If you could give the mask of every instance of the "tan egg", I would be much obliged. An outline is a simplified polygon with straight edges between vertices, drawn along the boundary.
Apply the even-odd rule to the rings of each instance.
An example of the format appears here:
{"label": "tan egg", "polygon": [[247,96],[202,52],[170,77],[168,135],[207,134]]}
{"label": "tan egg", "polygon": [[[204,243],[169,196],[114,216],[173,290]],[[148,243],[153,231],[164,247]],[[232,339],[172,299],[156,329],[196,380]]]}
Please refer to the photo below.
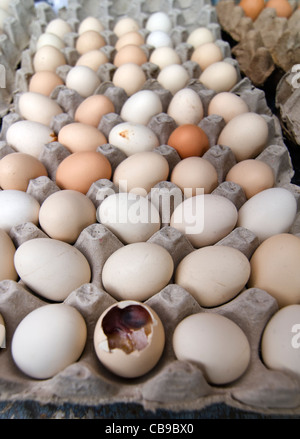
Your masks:
{"label": "tan egg", "polygon": [[161,181],[167,180],[169,173],[169,165],[167,160],[161,154],[151,151],[136,153],[128,157],[119,164],[116,169],[113,176],[113,181],[119,188],[123,192],[132,192],[144,196],[150,192],[151,188]]}
{"label": "tan egg", "polygon": [[201,45],[196,48],[192,54],[190,59],[195,62],[198,63],[202,71],[204,70],[210,65],[216,62],[219,62],[223,60],[223,54],[220,48],[217,44],[213,42],[209,42]]}
{"label": "tan egg", "polygon": [[96,222],[96,209],[92,201],[85,195],[80,192],[73,190],[62,190],[54,193],[47,197],[41,206],[39,214],[39,222],[41,227],[47,235],[51,238],[66,242],[71,244],[75,242],[83,229]]}
{"label": "tan egg", "polygon": [[246,102],[242,98],[235,94],[230,92],[220,92],[215,95],[210,102],[208,106],[208,115],[216,114],[224,118],[225,123],[227,123],[236,116],[240,114],[247,113],[249,112],[249,108]]}
{"label": "tan egg", "polygon": [[131,44],[123,47],[116,53],[114,58],[113,63],[116,67],[118,67],[125,63],[134,63],[141,66],[143,64],[147,62],[147,56],[145,52],[140,46],[136,46],[136,45]]}
{"label": "tan egg", "polygon": [[201,26],[193,30],[189,35],[186,42],[194,47],[194,49],[202,44],[204,44],[208,42],[214,42],[215,38],[212,32],[212,31],[205,27]]}
{"label": "tan egg", "polygon": [[56,174],[56,184],[62,189],[67,189],[74,190],[86,194],[92,184],[99,179],[111,179],[112,169],[110,163],[106,157],[99,152],[93,151],[86,151],[84,152],[75,152],[64,159],[58,166]]}
{"label": "tan egg", "polygon": [[266,189],[274,187],[275,182],[274,171],[268,164],[256,159],[247,159],[249,160],[244,160],[238,163],[231,168],[226,177],[226,181],[231,181],[237,184],[242,187],[244,191],[247,198],[248,199],[260,192]]}
{"label": "tan egg", "polygon": [[158,362],[163,352],[165,343],[165,334],[163,325],[159,317],[154,310],[147,305],[137,301],[126,300],[117,303],[111,306],[104,311],[99,318],[96,324],[94,332],[94,346],[97,357],[104,366],[113,373],[119,376],[127,378],[135,378],[144,375],[152,369]]}
{"label": "tan egg", "polygon": [[35,73],[31,78],[29,84],[29,91],[40,93],[46,96],[50,96],[54,89],[60,85],[64,85],[64,81],[55,72],[45,71],[41,71]]}
{"label": "tan egg", "polygon": [[154,49],[150,55],[149,61],[155,64],[161,69],[169,65],[178,64],[182,64],[181,59],[180,57],[174,48],[166,46],[162,46],[164,47],[159,47]]}
{"label": "tan egg", "polygon": [[35,72],[45,71],[49,71],[56,72],[56,69],[61,66],[67,64],[66,59],[63,53],[58,49],[56,47],[47,45],[48,46],[43,46],[37,50],[33,58],[33,66]]}
{"label": "tan egg", "polygon": [[[14,257],[16,249],[14,244],[9,234],[4,230],[0,228],[0,281],[7,279],[17,281],[18,277],[14,264]],[[1,348],[1,341],[0,346]],[[0,323],[1,325],[1,320]]]}
{"label": "tan egg", "polygon": [[210,193],[218,186],[218,175],[214,166],[207,160],[201,157],[187,157],[176,164],[172,171],[170,181],[178,186],[183,191],[186,198],[194,196],[198,194],[205,193],[205,194]]}
{"label": "tan egg", "polygon": [[135,45],[139,46],[143,44],[145,42],[144,38],[141,33],[140,33],[136,31],[131,31],[133,32],[128,32],[120,37],[120,38],[116,41],[115,48],[118,52],[121,48],[129,44],[131,45]]}
{"label": "tan egg", "polygon": [[54,34],[45,32],[46,33],[41,34],[37,41],[36,50],[40,49],[39,48],[44,46],[47,45],[53,46],[60,50],[64,48],[65,47],[65,43],[64,42],[61,38]]}
{"label": "tan egg", "polygon": [[96,127],[98,127],[99,124],[103,115],[110,113],[114,113],[115,109],[114,105],[110,99],[104,95],[96,95],[98,94],[87,97],[77,108],[74,117],[75,122],[79,122]]}
{"label": "tan egg", "polygon": [[134,63],[124,63],[116,69],[112,79],[113,84],[117,87],[123,88],[128,96],[132,96],[132,95],[140,90],[146,81],[146,75],[142,67]]}
{"label": "tan egg", "polygon": [[72,28],[70,24],[68,22],[61,18],[55,18],[48,23],[46,27],[45,32],[52,33],[63,39],[66,34],[72,32]]}
{"label": "tan egg", "polygon": [[235,86],[238,81],[238,75],[236,69],[233,65],[228,62],[224,61],[219,61],[211,64],[200,74],[199,81],[207,88],[213,90],[217,92],[229,91]]}
{"label": "tan egg", "polygon": [[98,68],[103,64],[108,63],[109,60],[107,56],[103,51],[99,50],[92,50],[90,51],[85,53],[79,57],[76,63],[76,66],[85,66],[90,68],[94,71],[97,72]]}
{"label": "tan egg", "polygon": [[253,254],[250,261],[251,267],[251,273],[248,285],[249,288],[259,288],[264,290],[276,299],[280,308],[290,305],[300,303],[300,273],[299,269],[300,247],[300,237],[285,233],[279,233],[268,238],[259,246]]}
{"label": "tan egg", "polygon": [[79,122],[74,122],[64,126],[58,133],[58,141],[73,153],[83,151],[95,151],[101,145],[108,143],[103,133],[94,126]]}
{"label": "tan egg", "polygon": [[130,17],[123,17],[118,20],[114,26],[113,31],[117,36],[117,37],[121,37],[123,35],[128,32],[137,31],[140,29],[138,22],[134,19]]}
{"label": "tan egg", "polygon": [[93,30],[88,30],[90,31],[86,31],[79,36],[76,42],[75,47],[79,54],[82,55],[92,50],[97,50],[106,45],[106,42],[103,36],[98,32]]}
{"label": "tan egg", "polygon": [[2,189],[14,189],[24,191],[26,191],[30,180],[37,178],[41,176],[48,176],[47,170],[43,164],[36,158],[29,154],[17,152],[16,153],[12,153],[5,156],[0,160],[0,185]]}
{"label": "tan egg", "polygon": [[99,19],[93,16],[89,16],[84,19],[83,19],[79,25],[78,30],[78,34],[80,35],[85,32],[91,30],[96,31],[100,33],[100,32],[104,31],[104,26]]}

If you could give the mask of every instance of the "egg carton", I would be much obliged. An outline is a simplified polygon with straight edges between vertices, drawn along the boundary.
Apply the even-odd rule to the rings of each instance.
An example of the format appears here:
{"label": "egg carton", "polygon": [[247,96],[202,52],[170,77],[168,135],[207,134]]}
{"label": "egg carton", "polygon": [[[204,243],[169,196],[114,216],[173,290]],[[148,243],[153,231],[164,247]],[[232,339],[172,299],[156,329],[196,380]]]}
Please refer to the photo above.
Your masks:
{"label": "egg carton", "polygon": [[[0,351],[0,401],[17,402],[35,401],[42,405],[50,403],[57,405],[69,403],[92,407],[117,403],[136,403],[148,410],[164,409],[179,412],[183,410],[200,410],[215,403],[223,403],[239,409],[265,413],[300,414],[300,379],[289,373],[273,371],[266,368],[260,357],[260,339],[265,325],[278,308],[277,303],[267,292],[256,288],[245,289],[235,298],[226,304],[208,310],[200,306],[190,294],[171,279],[167,286],[145,302],[155,310],[162,320],[166,335],[166,343],[163,355],[155,368],[141,378],[127,380],[115,376],[102,366],[96,356],[93,345],[93,333],[96,322],[103,311],[117,301],[102,288],[101,273],[105,262],[110,255],[124,245],[116,236],[100,223],[95,223],[82,230],[74,246],[83,253],[89,262],[92,270],[91,282],[71,292],[64,302],[77,308],[86,320],[88,333],[86,346],[80,359],[50,379],[44,380],[30,379],[19,370],[12,359],[10,345],[15,330],[20,321],[30,312],[48,302],[31,291],[23,282],[7,280],[0,282],[0,310],[5,320],[6,332],[6,348]],[[177,360],[172,347],[172,335],[177,324],[185,317],[198,312],[212,312],[227,316],[241,327],[247,336],[251,346],[251,362],[245,374],[233,383],[223,386],[215,386],[208,383],[199,367],[192,363]],[[286,188],[292,192],[300,206],[300,189],[290,182],[294,172],[288,151],[284,143],[279,121],[266,104],[264,92],[254,87],[248,78],[241,79],[231,91],[242,97],[248,105],[250,110],[263,116],[268,124],[269,137],[265,150],[255,159],[265,161],[273,168],[276,179],[276,186]],[[245,201],[245,195],[238,185],[224,181],[226,173],[236,162],[229,148],[217,144],[218,135],[225,124],[218,116],[207,116],[207,107],[214,94],[201,85],[192,73],[188,86],[199,92],[204,105],[205,116],[200,124],[209,137],[211,147],[204,155],[215,167],[218,174],[218,186],[213,193],[229,198],[239,209]],[[69,153],[63,145],[56,141],[45,146],[40,158],[48,170],[48,177],[40,177],[30,182],[27,191],[41,203],[54,192],[60,190],[55,183],[55,174],[58,165]],[[173,258],[175,268],[184,257],[194,250],[189,240],[165,221],[160,230],[148,240],[167,249]],[[174,121],[164,112],[153,117],[148,124],[160,139],[160,145],[155,151],[167,159],[171,171],[180,158],[174,149],[167,145],[166,141],[174,126]],[[57,133],[63,125],[73,120],[75,110],[81,101],[78,95],[64,87],[59,87],[52,96],[64,110],[63,114],[53,119],[52,128]],[[240,249],[249,259],[259,244],[257,238],[251,231],[238,227],[215,245],[226,245]],[[28,240],[48,236],[38,227],[30,222],[11,228],[10,235],[16,247]],[[3,118],[0,145],[0,157],[15,151],[5,140],[6,132],[10,125],[21,119],[18,112],[17,95],[23,91],[19,89],[15,95],[15,109]],[[112,181],[103,179],[93,183],[87,194],[97,208],[112,185]],[[118,111],[126,99],[122,90],[113,86],[109,73],[99,91],[111,97]],[[113,170],[125,159],[124,154],[113,145],[107,144],[98,148],[109,160]],[[157,91],[166,110],[171,95],[158,85],[150,69],[145,88]],[[117,112],[102,117],[100,128],[105,135],[122,119]],[[79,20],[81,8],[75,2],[67,13]],[[299,231],[299,213],[290,232],[296,235]],[[172,185],[168,180],[158,183],[159,188],[168,188]],[[186,54],[187,49],[182,39],[181,53]],[[232,63],[239,70],[237,63],[228,56],[227,61]]]}

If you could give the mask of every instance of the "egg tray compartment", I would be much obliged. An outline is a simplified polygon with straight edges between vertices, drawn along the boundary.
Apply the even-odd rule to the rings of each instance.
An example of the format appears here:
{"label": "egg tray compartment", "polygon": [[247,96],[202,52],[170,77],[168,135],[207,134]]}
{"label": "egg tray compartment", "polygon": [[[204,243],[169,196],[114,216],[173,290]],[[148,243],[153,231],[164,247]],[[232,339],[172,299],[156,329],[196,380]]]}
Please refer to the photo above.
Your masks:
{"label": "egg tray compartment", "polygon": [[[261,361],[259,346],[263,329],[270,318],[278,309],[276,301],[265,291],[253,288],[245,290],[227,304],[211,309],[202,308],[188,292],[171,281],[163,290],[146,301],[160,316],[166,332],[166,346],[162,357],[154,369],[141,378],[126,380],[115,376],[105,369],[96,357],[93,345],[93,332],[96,322],[103,311],[117,301],[103,290],[101,279],[102,268],[107,258],[123,245],[116,236],[100,223],[95,223],[83,230],[74,244],[88,259],[92,270],[92,282],[83,285],[69,295],[65,301],[79,310],[87,322],[88,334],[86,346],[80,359],[50,379],[36,380],[28,378],[16,367],[11,356],[10,347],[12,336],[17,325],[30,311],[49,302],[36,295],[20,281],[0,281],[0,310],[5,320],[7,333],[6,346],[0,353],[0,400],[12,402],[19,401],[35,401],[43,405],[49,403],[59,405],[66,403],[94,406],[109,405],[115,403],[136,403],[148,410],[166,409],[176,411],[188,410],[195,411],[215,403],[223,403],[236,408],[264,413],[300,414],[300,379],[292,374],[268,370]],[[245,331],[251,346],[251,362],[245,374],[236,381],[225,386],[210,385],[205,379],[200,367],[189,362],[178,361],[175,357],[172,346],[172,335],[175,327],[183,318],[197,312],[213,312],[223,314],[237,323]],[[276,117],[270,113],[261,91],[253,87],[249,79],[243,79],[235,86],[235,92],[242,96],[252,110],[263,115],[268,122],[270,135],[268,145],[258,158],[267,161],[276,173],[276,185],[285,187],[292,191],[299,203],[299,188],[289,182],[293,173],[288,152],[282,140],[280,126]],[[214,139],[224,123],[220,118],[206,116],[200,123],[206,127],[212,145],[206,156],[216,167],[219,177],[219,185],[214,192],[230,198],[238,208],[245,202],[244,193],[238,185],[223,181],[227,170],[236,162],[229,148],[214,144]],[[53,142],[45,146],[41,159],[48,168],[50,177],[40,177],[30,182],[27,192],[33,195],[40,203],[52,193],[60,189],[55,185],[55,171],[58,164],[69,153],[60,143]],[[166,223],[148,240],[166,248],[172,256],[176,267],[182,258],[194,249],[185,236]],[[258,245],[257,237],[247,229],[237,228],[215,245],[228,245],[240,249],[249,259]],[[11,229],[10,234],[17,248],[25,240],[47,236],[37,225],[26,223]],[[171,119],[163,112],[151,120],[150,124],[163,138],[170,127]],[[110,159],[113,170],[125,157],[115,146],[108,144],[97,148]],[[99,190],[104,192],[114,186],[110,180],[99,180],[92,185],[88,193],[95,205],[99,205]],[[179,159],[176,150],[162,143],[155,152],[165,155],[171,168]],[[112,123],[121,120],[117,114],[109,114],[104,119],[108,131]],[[16,112],[5,116],[4,129],[20,117]],[[1,146],[2,155],[13,152],[12,148],[2,139]],[[290,233],[299,233],[299,222],[298,217]],[[159,187],[170,187],[171,183],[167,181],[159,183]],[[206,90],[199,86],[199,93]]]}

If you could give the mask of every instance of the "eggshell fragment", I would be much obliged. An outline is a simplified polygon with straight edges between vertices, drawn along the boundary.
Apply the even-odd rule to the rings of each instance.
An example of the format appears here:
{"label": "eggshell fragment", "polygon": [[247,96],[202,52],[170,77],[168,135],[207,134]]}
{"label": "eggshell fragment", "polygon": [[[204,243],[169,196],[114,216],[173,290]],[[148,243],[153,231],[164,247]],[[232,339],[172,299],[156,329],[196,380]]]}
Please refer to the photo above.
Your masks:
{"label": "eggshell fragment", "polygon": [[218,139],[218,144],[230,147],[235,155],[237,161],[240,161],[257,157],[263,150],[267,144],[269,132],[267,123],[261,115],[251,112],[247,112],[236,116],[227,123],[221,132]]}
{"label": "eggshell fragment", "polygon": [[151,129],[144,125],[136,123],[125,122],[115,125],[111,130],[109,134],[109,143],[117,147],[122,151],[128,156],[130,156],[138,152],[151,151],[155,148],[159,146],[159,141],[157,136]]}
{"label": "eggshell fragment", "polygon": [[42,229],[46,232],[49,237],[70,243],[74,243],[83,229],[96,222],[96,208],[90,199],[85,195],[80,192],[72,190],[62,190],[54,193],[47,197],[41,206],[39,214],[39,222]]}
{"label": "eggshell fragment", "polygon": [[158,362],[163,352],[165,343],[165,334],[163,325],[157,313],[151,308],[145,304],[137,301],[127,300],[113,305],[103,312],[97,321],[94,332],[94,347],[98,358],[105,367],[116,375],[126,378],[136,378],[144,375],[152,369]]}
{"label": "eggshell fragment", "polygon": [[66,77],[65,83],[67,87],[71,89],[76,91],[79,95],[85,98],[92,95],[101,82],[95,71],[89,67],[85,65],[77,65],[71,68]]}
{"label": "eggshell fragment", "polygon": [[167,180],[169,173],[169,165],[165,157],[164,157],[158,153],[151,151],[134,153],[133,155],[128,157],[119,164],[116,169],[113,176],[113,182],[118,186],[120,191],[125,192],[132,192],[144,196],[151,191],[154,186],[161,181]]}
{"label": "eggshell fragment", "polygon": [[140,90],[128,98],[123,105],[120,114],[121,118],[125,121],[129,122],[142,124],[147,125],[152,117],[157,114],[161,113],[163,109],[161,101],[158,95],[154,91],[148,90]]}
{"label": "eggshell fragment", "polygon": [[209,245],[213,245],[226,236],[233,230],[236,225],[238,217],[238,213],[234,204],[228,199],[222,196],[213,194],[204,194],[195,196],[188,198],[181,203],[177,205],[171,217],[170,225],[178,230],[186,236],[195,248],[199,248]]}
{"label": "eggshell fragment", "polygon": [[194,156],[202,156],[209,149],[210,145],[208,137],[204,130],[195,124],[182,124],[173,130],[168,139],[167,144],[173,147],[178,153],[182,160],[183,159]]}
{"label": "eggshell fragment", "polygon": [[202,312],[188,316],[179,323],[175,329],[173,336],[173,346],[177,359],[184,361],[189,361],[198,364],[202,370],[207,381],[212,384],[221,385],[227,384],[234,381],[242,376],[248,367],[251,355],[249,342],[245,334],[237,324],[228,318],[219,314],[208,312]]}
{"label": "eggshell fragment", "polygon": [[161,246],[150,242],[137,242],[135,243],[127,244],[116,251],[107,259],[103,267],[102,274],[102,281],[105,290],[117,300],[135,300],[144,301],[151,297],[165,287],[171,279],[174,268],[173,260],[168,251]]}
{"label": "eggshell fragment", "polygon": [[240,251],[232,247],[221,245],[209,246],[193,251],[182,259],[177,268],[175,278],[175,282],[187,290],[198,302],[202,307],[212,307],[219,306],[233,299],[246,285],[250,275],[250,263],[246,256]]}
{"label": "eggshell fragment", "polygon": [[213,63],[206,67],[204,71],[200,74],[199,81],[207,88],[219,92],[230,91],[238,81],[238,76],[235,67],[231,64],[225,61],[219,61]]}
{"label": "eggshell fragment", "polygon": [[47,170],[43,164],[36,158],[31,155],[23,153],[18,152],[7,155],[0,160],[0,185],[2,189],[14,189],[19,190],[26,191],[30,180],[37,178],[41,176],[48,176]]}
{"label": "eggshell fragment", "polygon": [[237,225],[251,230],[258,238],[261,242],[273,235],[287,232],[289,231],[295,219],[297,211],[297,203],[294,195],[286,189],[277,187],[275,188],[265,189],[252,197],[243,204],[239,211]]}
{"label": "eggshell fragment", "polygon": [[202,102],[197,92],[190,88],[183,88],[175,93],[175,94],[171,100],[167,110],[167,114],[173,118],[178,125],[189,124],[193,124],[197,125],[202,119],[204,115],[204,110]]}
{"label": "eggshell fragment", "polygon": [[110,162],[104,155],[97,151],[83,151],[81,152],[76,152],[63,159],[62,162],[58,165],[56,173],[56,184],[62,189],[68,189],[77,191],[86,194],[93,183],[101,179],[110,179],[112,174],[112,170]]}
{"label": "eggshell fragment", "polygon": [[0,193],[0,228],[9,233],[11,228],[26,222],[31,222],[36,225],[38,224],[38,219],[40,206],[38,202],[34,197],[27,193],[23,191],[17,190],[2,190]]}
{"label": "eggshell fragment", "polygon": [[224,120],[226,124],[234,117],[240,114],[247,113],[249,112],[249,108],[246,102],[239,96],[231,92],[220,92],[215,95],[210,102],[208,106],[208,115],[215,114],[221,116]]}
{"label": "eggshell fragment", "polygon": [[48,304],[34,310],[29,313],[19,324],[14,332],[11,346],[13,359],[15,363],[22,372],[31,377],[37,379],[47,379],[52,377],[70,365],[78,360],[85,346],[87,334],[86,324],[82,316],[75,308],[65,304]]}
{"label": "eggshell fragment", "polygon": [[[14,244],[11,238],[8,233],[4,230],[0,228],[0,280],[10,279],[15,281],[19,278],[14,265],[14,256],[16,249]],[[1,346],[1,336],[0,338],[0,348]]]}
{"label": "eggshell fragment", "polygon": [[300,300],[300,280],[298,263],[300,254],[300,237],[286,233],[279,233],[268,238],[259,246],[253,254],[250,261],[251,265],[251,275],[248,284],[250,288],[255,287],[266,291],[277,300],[279,307],[282,307],[293,304],[298,304]]}
{"label": "eggshell fragment", "polygon": [[74,122],[66,125],[62,127],[58,134],[58,141],[68,149],[72,153],[83,151],[96,151],[97,147],[106,143],[107,141],[103,133],[94,126],[79,122]]}
{"label": "eggshell fragment", "polygon": [[115,112],[115,109],[113,102],[105,95],[100,95],[96,94],[88,97],[84,99],[82,103],[78,106],[75,112],[74,119],[75,121],[98,127],[99,124],[103,115]]}
{"label": "eggshell fragment", "polygon": [[147,198],[131,193],[119,193],[115,194],[112,194],[103,200],[97,210],[97,220],[111,230],[123,243],[128,244],[136,242],[146,242],[155,233],[160,229],[161,222],[159,213],[155,206]]}
{"label": "eggshell fragment", "polygon": [[299,354],[300,340],[300,305],[298,304],[286,306],[275,313],[268,322],[263,333],[261,343],[261,351],[263,361],[268,368],[272,370],[279,370],[283,372],[291,373],[300,376],[300,358]]}
{"label": "eggshell fragment", "polygon": [[18,103],[18,107],[20,114],[24,119],[50,126],[52,119],[59,114],[63,112],[62,108],[58,105],[56,101],[47,96],[40,93],[27,91],[21,94]]}

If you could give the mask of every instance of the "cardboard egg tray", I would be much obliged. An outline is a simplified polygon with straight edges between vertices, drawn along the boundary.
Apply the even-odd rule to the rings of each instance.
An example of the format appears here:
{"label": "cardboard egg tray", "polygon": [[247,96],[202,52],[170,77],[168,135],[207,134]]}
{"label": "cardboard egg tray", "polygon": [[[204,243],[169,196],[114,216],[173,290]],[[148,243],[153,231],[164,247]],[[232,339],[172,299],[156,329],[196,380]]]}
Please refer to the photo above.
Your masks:
{"label": "cardboard egg tray", "polygon": [[[0,401],[13,402],[35,401],[41,405],[49,403],[59,405],[66,403],[79,404],[85,406],[101,406],[116,403],[137,403],[147,410],[168,409],[176,412],[200,410],[215,403],[224,403],[232,407],[263,413],[300,414],[300,377],[289,373],[267,370],[260,357],[260,339],[265,325],[278,308],[277,303],[267,292],[256,288],[244,289],[236,298],[221,306],[210,309],[202,308],[188,292],[171,281],[164,289],[144,302],[155,310],[162,320],[166,335],[166,343],[164,352],[156,367],[141,378],[127,380],[117,377],[104,368],[96,357],[93,345],[93,334],[95,325],[102,312],[116,301],[103,289],[101,274],[104,263],[111,254],[123,245],[116,236],[100,223],[95,223],[84,229],[74,244],[87,258],[92,270],[91,282],[83,285],[68,296],[64,302],[77,308],[85,319],[88,330],[87,343],[80,359],[50,379],[38,380],[28,378],[15,365],[11,356],[10,345],[13,334],[19,322],[30,312],[48,302],[32,292],[22,281],[3,280],[0,284],[0,311],[6,324],[6,347],[0,350]],[[218,313],[228,317],[238,324],[248,337],[251,347],[251,361],[247,370],[238,380],[225,386],[210,385],[205,379],[200,367],[192,363],[177,360],[172,349],[172,335],[176,326],[184,317],[200,311]],[[200,3],[191,1],[186,9],[179,10],[174,7],[173,2],[151,2],[151,7],[145,2],[132,1],[116,3],[110,2],[88,2],[70,2],[69,10],[62,10],[62,16],[67,17],[74,25],[88,15],[105,16],[110,27],[121,14],[135,16],[142,20],[156,10],[172,10],[175,23],[173,35],[183,56],[187,56],[188,48],[184,41],[184,26],[190,29],[199,25],[208,25],[218,33],[220,29],[218,23],[214,21],[214,9],[205,1],[192,21],[189,7]],[[240,80],[232,90],[246,101],[251,111],[261,114],[269,125],[269,138],[265,150],[256,158],[267,163],[273,168],[276,178],[276,186],[285,187],[295,195],[299,206],[300,189],[290,182],[294,172],[288,151],[283,141],[280,123],[267,106],[264,93],[255,87],[247,77]],[[218,135],[224,125],[221,117],[205,115],[200,124],[210,139],[211,147],[204,156],[217,168],[219,185],[213,192],[229,198],[239,209],[245,201],[245,195],[238,185],[224,181],[227,172],[236,162],[230,149],[217,144]],[[58,141],[46,145],[40,157],[48,170],[49,176],[31,180],[27,191],[41,203],[53,192],[60,190],[55,183],[55,175],[58,164],[70,153]],[[149,240],[166,248],[173,257],[175,269],[180,261],[194,249],[186,237],[166,222]],[[26,68],[30,67],[30,53],[34,49],[28,48],[17,76],[19,86],[16,91],[12,110],[3,119],[0,146],[0,157],[15,151],[5,142],[5,133],[10,125],[20,119],[17,106],[17,95],[26,89],[26,80],[30,75]],[[167,145],[166,141],[174,126],[174,121],[164,112],[153,117],[149,125],[158,136],[161,144],[155,151],[167,159],[171,170],[180,159],[175,150]],[[62,106],[64,113],[54,118],[52,125],[56,132],[65,124],[73,121],[74,111],[81,100],[77,94],[62,86],[55,91],[52,97]],[[231,233],[215,245],[228,245],[240,249],[249,259],[258,245],[258,238],[247,229],[235,228]],[[27,240],[46,236],[39,226],[28,222],[12,228],[10,234],[16,247]],[[108,75],[98,91],[108,95],[117,104],[115,108],[120,109],[126,97],[123,91],[113,86],[109,76],[111,70],[108,64],[106,71]],[[117,191],[110,180],[103,179],[93,183],[87,194],[97,207],[111,186]],[[105,144],[97,148],[109,159],[113,170],[126,156],[113,145]],[[201,85],[192,74],[188,85],[200,94],[205,110],[214,93]],[[157,92],[161,98],[165,110],[171,95],[156,83],[149,67],[149,76],[145,86]],[[121,119],[117,111],[103,117],[99,127],[105,135]],[[299,214],[291,230],[292,234],[299,234]],[[157,184],[161,188],[173,186],[168,180]],[[238,71],[240,66],[227,54],[226,60],[233,63]],[[47,5],[41,5],[41,11],[47,11]],[[31,48],[35,39],[37,35],[32,35]],[[42,19],[52,16],[45,13]],[[105,14],[101,8],[106,7]]]}

